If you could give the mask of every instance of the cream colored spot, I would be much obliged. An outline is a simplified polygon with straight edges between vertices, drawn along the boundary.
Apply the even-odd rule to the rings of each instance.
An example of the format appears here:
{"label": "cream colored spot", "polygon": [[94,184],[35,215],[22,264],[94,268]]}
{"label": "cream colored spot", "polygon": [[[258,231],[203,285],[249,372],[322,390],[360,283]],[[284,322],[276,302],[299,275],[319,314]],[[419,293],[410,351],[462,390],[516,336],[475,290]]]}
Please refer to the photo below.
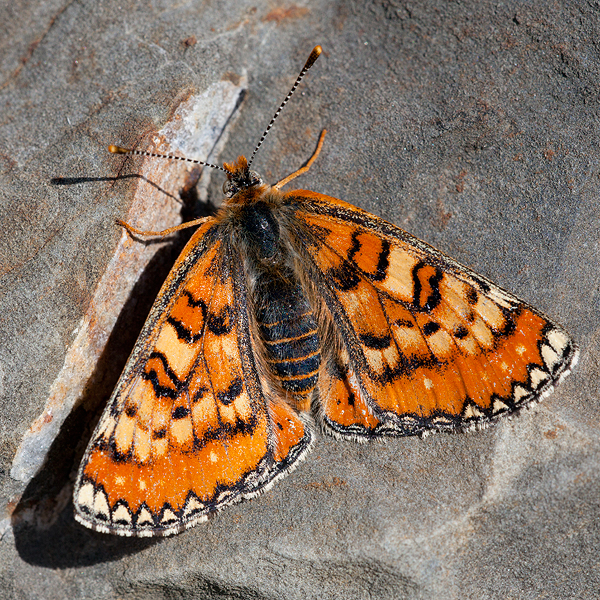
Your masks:
{"label": "cream colored spot", "polygon": [[138,482],[138,487],[140,491],[143,491],[147,489],[147,484],[146,480],[142,479],[141,478]]}
{"label": "cream colored spot", "polygon": [[385,369],[387,365],[393,369],[399,364],[399,356],[395,345],[390,345],[387,349],[381,350],[371,348],[363,347],[363,352],[369,365],[376,373],[381,374]]}
{"label": "cream colored spot", "polygon": [[538,368],[533,368],[530,373],[530,383],[533,389],[537,389],[548,379],[549,375],[544,371]]}
{"label": "cream colored spot", "polygon": [[412,276],[412,270],[419,260],[399,247],[392,246],[390,252],[388,274],[386,279],[378,285],[390,293],[395,297],[410,304],[414,298],[414,284]]}
{"label": "cream colored spot", "polygon": [[196,498],[190,497],[185,507],[184,511],[184,515],[188,515],[201,509],[205,506],[199,502]]}
{"label": "cream colored spot", "polygon": [[178,520],[177,516],[170,509],[166,509],[163,514],[161,521],[162,524],[168,524],[174,522]]}
{"label": "cream colored spot", "polygon": [[135,419],[122,414],[119,420],[114,433],[114,439],[116,448],[119,453],[126,454],[130,449],[132,444],[135,425]]}
{"label": "cream colored spot", "polygon": [[236,363],[239,359],[239,352],[238,341],[236,335],[221,336],[222,345],[222,351],[227,357],[231,357]]}
{"label": "cream colored spot", "polygon": [[99,515],[103,515],[106,519],[110,519],[110,511],[108,501],[106,494],[103,491],[99,490],[95,493],[93,508],[94,514]]}
{"label": "cream colored spot", "polygon": [[485,416],[478,408],[473,405],[468,405],[465,409],[463,415],[464,418],[467,419],[477,418],[481,418]]}
{"label": "cream colored spot", "polygon": [[219,407],[219,413],[222,423],[234,424],[237,416],[237,412],[233,403],[228,405],[220,404]]}
{"label": "cream colored spot", "polygon": [[138,462],[143,463],[147,462],[150,457],[151,449],[151,440],[150,431],[142,429],[138,426],[135,430],[134,443],[134,451]]}
{"label": "cream colored spot", "polygon": [[523,398],[528,397],[531,393],[529,390],[524,387],[519,385],[515,385],[514,387],[513,396],[514,401],[517,402],[521,401]]}
{"label": "cream colored spot", "polygon": [[418,327],[406,327],[394,325],[392,327],[393,335],[399,346],[405,354],[429,354],[429,351],[425,343],[422,335]]}
{"label": "cream colored spot", "polygon": [[131,516],[128,510],[124,505],[119,505],[113,513],[112,518],[113,522],[122,522],[131,523]]}
{"label": "cream colored spot", "polygon": [[500,400],[499,399],[495,399],[492,409],[494,413],[497,413],[502,412],[508,410],[508,406]]}
{"label": "cream colored spot", "polygon": [[185,445],[191,443],[193,438],[191,418],[184,418],[172,421],[170,428],[171,437],[174,442],[180,445]]}
{"label": "cream colored spot", "polygon": [[554,351],[552,347],[544,343],[541,348],[541,354],[544,361],[546,367],[551,371],[560,361],[560,356]]}
{"label": "cream colored spot", "polygon": [[444,330],[450,332],[458,330],[458,328],[463,326],[463,322],[456,313],[456,309],[452,306],[450,302],[446,303],[446,301],[436,308],[435,315],[436,320]]}
{"label": "cream colored spot", "polygon": [[140,510],[139,515],[137,519],[137,526],[143,526],[147,524],[150,525],[154,525],[154,521],[151,514],[148,509],[144,507]]}
{"label": "cream colored spot", "polygon": [[234,424],[240,417],[243,420],[248,421],[252,416],[251,404],[249,396],[245,388],[242,388],[242,392],[229,404],[219,404],[219,415],[222,422]]}
{"label": "cream colored spot", "polygon": [[344,346],[339,352],[339,359],[343,365],[347,365],[349,361],[349,357],[347,349]]}
{"label": "cream colored spot", "polygon": [[216,463],[218,460],[219,459],[217,453],[216,453],[213,451],[211,451],[209,455],[209,459],[212,463]]}
{"label": "cream colored spot", "polygon": [[564,350],[568,345],[570,340],[568,336],[563,332],[557,329],[554,329],[548,333],[547,338],[549,342],[556,351],[557,353],[562,354]]}
{"label": "cream colored spot", "polygon": [[189,371],[197,355],[197,348],[199,341],[194,344],[190,344],[178,338],[175,328],[167,322],[163,327],[156,343],[156,351],[160,352],[165,356],[170,367],[180,379],[184,378]]}
{"label": "cream colored spot", "polygon": [[80,489],[77,498],[77,502],[79,506],[84,507],[91,511],[93,507],[94,499],[94,488],[93,484],[88,482],[83,485]]}
{"label": "cream colored spot", "polygon": [[207,392],[202,398],[192,405],[192,418],[194,425],[194,430],[197,437],[201,437],[207,428],[215,428],[219,427],[219,415],[214,398],[211,393]]}
{"label": "cream colored spot", "polygon": [[115,482],[117,486],[121,486],[125,485],[126,481],[126,478],[122,476],[116,476],[115,478]]}
{"label": "cream colored spot", "polygon": [[168,442],[166,438],[159,439],[155,439],[152,444],[152,453],[153,457],[158,458],[164,457],[168,451]]}
{"label": "cream colored spot", "polygon": [[479,355],[479,348],[473,336],[469,335],[468,337],[462,339],[454,338],[457,345],[463,354],[470,356]]}
{"label": "cream colored spot", "polygon": [[[384,312],[376,298],[376,293],[372,286],[361,280],[356,288],[347,291],[339,296],[339,300],[343,305],[349,319],[360,331],[374,335],[385,335],[387,332],[387,320]],[[385,330],[380,329],[385,326]]]}
{"label": "cream colored spot", "polygon": [[501,370],[505,372],[509,372],[510,368],[510,366],[504,361],[499,365],[501,369]]}
{"label": "cream colored spot", "polygon": [[494,342],[493,334],[489,328],[486,324],[481,318],[477,318],[471,326],[471,331],[477,340],[479,344],[485,348],[491,348]]}
{"label": "cream colored spot", "polygon": [[207,334],[205,353],[209,353],[210,364],[215,365],[223,369],[227,369],[239,364],[239,350],[237,338],[237,332],[235,327],[229,335],[216,336],[211,333]]}
{"label": "cream colored spot", "polygon": [[[451,312],[455,313],[459,321],[457,323],[469,328],[476,309],[469,303],[467,299],[470,287],[463,282],[458,281],[446,273],[443,278],[440,284],[440,291],[442,295],[443,302]],[[436,308],[436,315],[440,311]],[[448,329],[452,331],[453,327]]]}
{"label": "cream colored spot", "polygon": [[109,413],[107,417],[102,419],[100,422],[97,438],[95,439],[105,438],[103,439],[108,439],[112,433],[116,425],[116,420]]}
{"label": "cream colored spot", "polygon": [[151,426],[154,432],[161,431],[167,429],[172,419],[173,407],[173,401],[170,399],[164,399],[164,398],[155,404]]}
{"label": "cream colored spot", "polygon": [[146,385],[140,385],[135,388],[133,395],[134,402],[138,407],[136,415],[139,424],[148,429],[151,425],[153,413],[156,403],[156,399],[153,388],[149,389]]}
{"label": "cream colored spot", "polygon": [[451,336],[445,331],[443,329],[439,329],[438,331],[427,338],[427,344],[436,358],[443,360],[451,358],[453,347]]}
{"label": "cream colored spot", "polygon": [[248,421],[252,416],[252,410],[249,395],[244,391],[236,399],[233,403],[239,415],[243,420]]}
{"label": "cream colored spot", "polygon": [[433,387],[433,382],[428,378],[424,378],[424,380],[423,380],[425,388],[429,390],[430,389]]}
{"label": "cream colored spot", "polygon": [[500,307],[494,302],[483,296],[479,296],[479,299],[476,305],[475,309],[487,324],[494,329],[501,330],[505,323],[505,318]]}
{"label": "cream colored spot", "polygon": [[520,356],[521,356],[526,353],[527,350],[525,346],[521,344],[518,344],[515,349],[517,354]]}

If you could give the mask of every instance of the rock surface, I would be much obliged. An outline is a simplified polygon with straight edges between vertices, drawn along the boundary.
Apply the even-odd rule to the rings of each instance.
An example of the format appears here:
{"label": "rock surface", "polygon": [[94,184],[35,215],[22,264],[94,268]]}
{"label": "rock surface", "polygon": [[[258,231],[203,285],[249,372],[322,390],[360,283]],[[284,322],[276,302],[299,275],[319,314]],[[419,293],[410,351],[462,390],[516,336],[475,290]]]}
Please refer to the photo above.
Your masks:
{"label": "rock surface", "polygon": [[[596,598],[600,587],[600,442],[599,438],[600,190],[598,145],[600,58],[600,4],[592,2],[411,2],[395,0],[282,4],[226,0],[213,3],[17,3],[0,8],[3,31],[0,56],[0,219],[0,435],[1,485],[0,596],[10,598],[208,598],[345,598]],[[74,522],[70,497],[74,473],[94,423],[117,378],[153,300],[184,240],[161,245],[123,306],[114,306],[116,325],[85,389],[48,449],[42,469],[20,467],[20,481],[9,476],[17,451],[30,427],[43,428],[55,417],[46,404],[122,234],[113,221],[128,214],[138,183],[136,164],[108,155],[107,144],[146,144],[168,124],[184,101],[225,81],[248,89],[227,130],[217,162],[250,153],[313,46],[319,42],[325,51],[269,135],[254,165],[269,182],[282,178],[310,157],[321,128],[328,130],[323,152],[308,174],[293,184],[341,198],[392,221],[528,301],[566,327],[582,347],[575,372],[541,405],[485,431],[357,445],[320,436],[307,462],[263,496],[233,507],[173,539],[125,540],[88,531]],[[222,181],[215,174],[204,186],[208,202],[218,206]],[[186,209],[196,195],[185,186],[166,190]]]}

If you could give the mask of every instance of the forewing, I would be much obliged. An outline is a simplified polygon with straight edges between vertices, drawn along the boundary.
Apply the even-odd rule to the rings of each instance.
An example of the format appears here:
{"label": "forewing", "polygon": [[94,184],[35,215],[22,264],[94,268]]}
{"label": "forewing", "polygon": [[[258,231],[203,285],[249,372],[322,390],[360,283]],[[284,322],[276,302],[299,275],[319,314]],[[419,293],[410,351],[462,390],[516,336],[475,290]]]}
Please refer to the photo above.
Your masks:
{"label": "forewing", "polygon": [[484,424],[540,399],[552,391],[557,382],[568,374],[577,357],[577,347],[566,332],[530,306],[397,227],[341,201],[311,192],[296,191],[285,194],[298,226],[295,235],[297,251],[304,256],[303,263],[311,266],[307,277],[315,281],[340,338],[336,352],[323,362],[319,383],[323,422],[340,436],[357,437],[386,433],[406,435],[432,430],[449,430]]}
{"label": "forewing", "polygon": [[208,514],[245,497],[254,495],[293,466],[310,446],[311,433],[288,405],[268,397],[258,372],[250,332],[245,278],[241,269],[241,260],[216,222],[210,220],[195,233],[164,284],[118,384],[90,442],[79,471],[74,496],[77,521],[98,531],[137,536],[170,535],[207,518]]}

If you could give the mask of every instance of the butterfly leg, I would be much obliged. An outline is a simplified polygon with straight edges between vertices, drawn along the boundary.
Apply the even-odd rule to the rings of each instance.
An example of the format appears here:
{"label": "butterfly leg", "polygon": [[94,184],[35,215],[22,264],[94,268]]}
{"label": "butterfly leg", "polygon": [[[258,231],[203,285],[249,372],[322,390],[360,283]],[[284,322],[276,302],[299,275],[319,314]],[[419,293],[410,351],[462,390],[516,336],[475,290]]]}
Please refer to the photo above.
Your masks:
{"label": "butterfly leg", "polygon": [[320,153],[324,142],[324,138],[327,132],[325,129],[321,133],[321,134],[315,151],[307,163],[302,167],[282,180],[278,182],[273,186],[275,189],[279,189],[297,177],[307,172],[310,168]]}
{"label": "butterfly leg", "polygon": [[117,219],[116,223],[126,229],[130,235],[135,236],[149,237],[154,236],[164,237],[178,231],[200,225],[212,217],[203,217],[160,231],[142,231],[132,226],[123,220]]}

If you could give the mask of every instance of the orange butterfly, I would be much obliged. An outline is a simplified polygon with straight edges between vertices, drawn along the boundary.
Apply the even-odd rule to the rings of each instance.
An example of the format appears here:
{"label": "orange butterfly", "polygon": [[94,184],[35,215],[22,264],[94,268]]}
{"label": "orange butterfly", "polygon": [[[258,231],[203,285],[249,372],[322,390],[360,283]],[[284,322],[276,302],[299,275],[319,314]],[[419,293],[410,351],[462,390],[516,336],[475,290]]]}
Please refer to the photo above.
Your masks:
{"label": "orange butterfly", "polygon": [[[308,168],[320,150],[323,138],[307,166],[271,187],[249,168],[253,158],[284,104],[322,51],[317,45],[248,162],[244,157],[226,165],[225,203],[216,216],[203,219],[164,284],[82,461],[73,495],[77,521],[98,531],[130,536],[170,535],[191,526],[223,507],[258,494],[295,467],[312,447],[312,419],[299,411],[311,410],[324,429],[337,437],[354,440],[469,429],[512,413],[548,395],[577,361],[577,348],[567,333],[530,306],[397,227],[340,200],[306,190],[281,191],[282,186]],[[144,152],[111,147],[112,152],[139,154]]]}

